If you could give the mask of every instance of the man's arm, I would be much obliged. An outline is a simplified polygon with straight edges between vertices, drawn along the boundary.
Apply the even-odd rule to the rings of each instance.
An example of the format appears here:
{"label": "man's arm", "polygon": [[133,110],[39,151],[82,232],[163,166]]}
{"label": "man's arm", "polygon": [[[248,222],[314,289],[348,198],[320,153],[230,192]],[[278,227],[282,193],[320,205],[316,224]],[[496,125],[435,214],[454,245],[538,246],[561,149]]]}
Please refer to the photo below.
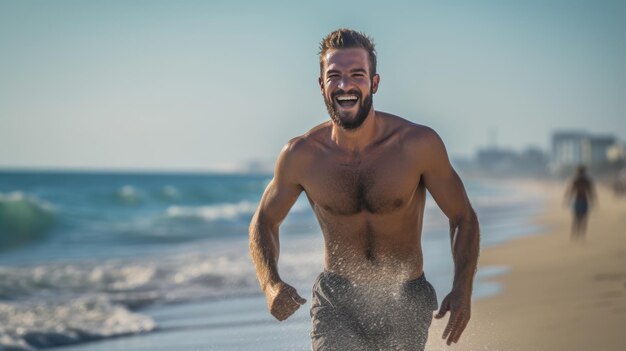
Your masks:
{"label": "man's arm", "polygon": [[455,269],[453,285],[451,291],[443,300],[439,311],[435,317],[440,319],[450,310],[450,318],[443,334],[443,338],[447,340],[447,344],[456,343],[470,320],[471,314],[471,297],[473,286],[473,279],[476,271],[479,252],[479,228],[477,216],[471,206],[461,180],[450,164],[443,142],[435,132],[429,130],[421,141],[420,154],[425,166],[422,175],[426,187],[438,205],[449,219],[451,243]]}
{"label": "man's arm", "polygon": [[273,178],[265,190],[257,210],[252,219],[249,230],[250,239],[249,243],[251,256],[256,268],[257,277],[267,300],[269,310],[274,317],[281,321],[286,319],[296,311],[306,300],[299,296],[295,288],[283,282],[278,273],[277,265],[279,254],[279,226],[303,190],[296,180],[295,173],[298,167],[297,160],[293,154],[293,140],[283,148],[277,161]]}

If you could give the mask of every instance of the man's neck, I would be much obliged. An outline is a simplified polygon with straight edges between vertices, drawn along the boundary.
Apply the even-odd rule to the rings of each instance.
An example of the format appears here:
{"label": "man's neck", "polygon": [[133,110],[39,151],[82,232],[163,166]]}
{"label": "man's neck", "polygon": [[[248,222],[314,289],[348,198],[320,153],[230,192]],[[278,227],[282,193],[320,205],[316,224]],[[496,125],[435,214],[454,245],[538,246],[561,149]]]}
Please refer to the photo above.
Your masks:
{"label": "man's neck", "polygon": [[331,140],[339,147],[348,151],[355,152],[359,152],[372,143],[377,137],[380,130],[380,122],[373,107],[372,108],[367,117],[361,126],[353,130],[347,130],[342,128],[335,124],[333,124],[331,134]]}

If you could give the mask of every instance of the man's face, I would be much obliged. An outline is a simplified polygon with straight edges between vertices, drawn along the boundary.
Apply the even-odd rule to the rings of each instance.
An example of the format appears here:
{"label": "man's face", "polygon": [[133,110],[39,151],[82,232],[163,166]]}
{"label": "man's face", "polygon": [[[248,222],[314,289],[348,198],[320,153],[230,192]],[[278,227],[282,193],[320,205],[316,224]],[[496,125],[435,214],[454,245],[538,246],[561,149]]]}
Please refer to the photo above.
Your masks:
{"label": "man's face", "polygon": [[358,128],[366,119],[372,107],[372,96],[377,90],[379,79],[377,74],[371,77],[368,57],[368,53],[365,49],[357,48],[341,49],[329,50],[324,57],[325,65],[322,75],[319,79],[320,88],[329,114],[333,122],[344,129],[349,130]]}

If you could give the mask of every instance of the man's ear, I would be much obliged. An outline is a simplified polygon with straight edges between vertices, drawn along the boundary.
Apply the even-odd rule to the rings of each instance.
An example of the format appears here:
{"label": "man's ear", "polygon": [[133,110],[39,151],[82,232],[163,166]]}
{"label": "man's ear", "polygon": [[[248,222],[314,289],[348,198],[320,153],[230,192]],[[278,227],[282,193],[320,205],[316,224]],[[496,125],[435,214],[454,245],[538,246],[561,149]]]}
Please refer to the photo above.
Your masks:
{"label": "man's ear", "polygon": [[320,87],[320,90],[323,96],[324,93],[324,89],[323,80],[321,76],[319,77],[318,78],[318,83]]}
{"label": "man's ear", "polygon": [[375,74],[373,78],[372,79],[372,92],[374,95],[377,91],[380,80],[380,78],[379,74]]}

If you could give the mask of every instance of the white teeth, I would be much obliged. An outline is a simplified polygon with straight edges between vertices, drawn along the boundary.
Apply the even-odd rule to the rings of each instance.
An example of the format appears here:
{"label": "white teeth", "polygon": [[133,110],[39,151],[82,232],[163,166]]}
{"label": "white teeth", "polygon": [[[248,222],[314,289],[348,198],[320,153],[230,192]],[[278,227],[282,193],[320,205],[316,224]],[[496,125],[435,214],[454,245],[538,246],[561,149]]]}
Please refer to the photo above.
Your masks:
{"label": "white teeth", "polygon": [[342,101],[357,100],[357,96],[353,95],[349,95],[345,96],[341,96],[337,97],[337,100]]}

